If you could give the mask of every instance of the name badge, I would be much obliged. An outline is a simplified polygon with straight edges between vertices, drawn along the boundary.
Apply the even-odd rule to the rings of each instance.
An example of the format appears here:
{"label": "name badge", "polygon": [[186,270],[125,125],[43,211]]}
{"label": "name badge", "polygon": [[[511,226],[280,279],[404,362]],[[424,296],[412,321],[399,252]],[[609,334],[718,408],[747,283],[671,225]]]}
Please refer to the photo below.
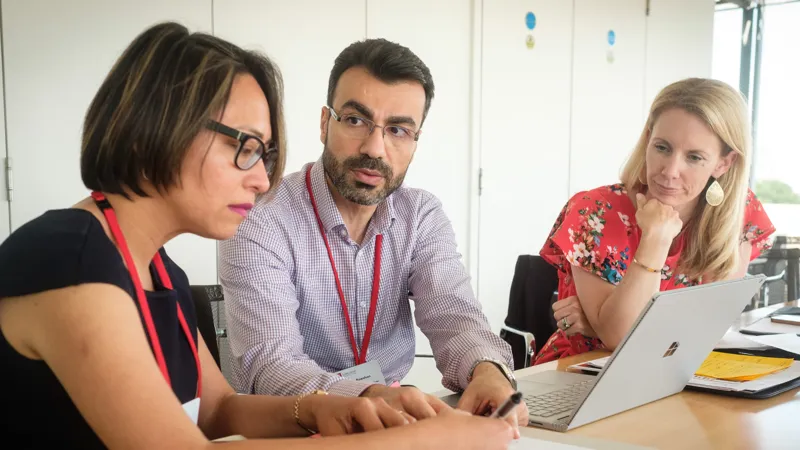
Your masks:
{"label": "name badge", "polygon": [[182,405],[184,410],[196,426],[197,425],[199,416],[200,398],[199,397],[187,402]]}
{"label": "name badge", "polygon": [[350,380],[367,382],[379,384],[387,384],[378,361],[373,360],[357,366],[337,372],[339,376]]}

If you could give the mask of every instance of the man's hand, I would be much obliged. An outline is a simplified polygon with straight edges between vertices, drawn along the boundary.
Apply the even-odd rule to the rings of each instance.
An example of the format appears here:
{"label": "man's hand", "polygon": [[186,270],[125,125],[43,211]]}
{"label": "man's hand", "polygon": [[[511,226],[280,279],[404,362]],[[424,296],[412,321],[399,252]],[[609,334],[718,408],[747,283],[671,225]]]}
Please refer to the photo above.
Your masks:
{"label": "man's hand", "polygon": [[422,419],[434,417],[443,410],[447,410],[452,409],[439,398],[424,393],[415,387],[390,387],[375,384],[369,387],[361,395],[361,397],[378,397],[382,398],[392,407],[407,414],[414,419]]}
{"label": "man's hand", "polygon": [[[515,392],[509,381],[493,363],[487,362],[482,362],[474,369],[472,380],[462,395],[457,408],[475,414],[481,415],[495,410],[500,406]],[[506,419],[515,431],[515,436],[519,437],[518,425],[528,425],[528,411],[526,403],[522,403]]]}

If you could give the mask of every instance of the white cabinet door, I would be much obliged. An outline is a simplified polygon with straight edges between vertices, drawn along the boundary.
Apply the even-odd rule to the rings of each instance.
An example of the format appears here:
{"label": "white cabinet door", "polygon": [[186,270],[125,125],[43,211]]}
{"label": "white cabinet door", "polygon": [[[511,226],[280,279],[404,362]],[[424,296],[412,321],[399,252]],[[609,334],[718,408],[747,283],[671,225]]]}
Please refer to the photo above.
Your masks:
{"label": "white cabinet door", "polygon": [[645,119],[652,101],[661,89],[673,82],[689,77],[711,77],[715,0],[650,0],[650,10],[647,19],[647,36],[644,111]]}
{"label": "white cabinet door", "polygon": [[214,2],[214,31],[216,35],[229,40],[243,47],[262,51],[275,61],[283,74],[285,89],[284,99],[288,149],[287,164],[287,173],[299,170],[304,163],[316,161],[321,155],[323,147],[321,142],[319,125],[321,109],[326,103],[328,78],[336,56],[350,43],[363,39],[366,33],[364,0],[321,1],[317,0],[294,0],[289,2],[276,0],[230,0],[223,2]]}
{"label": "white cabinet door", "polygon": [[[570,85],[572,37],[572,2],[516,0],[483,1],[481,120],[481,166],[483,170],[483,190],[480,198],[479,297],[494,331],[498,332],[506,316],[510,287],[517,258],[519,254],[538,254],[557,215],[567,198],[568,182],[570,123]],[[529,29],[526,17],[530,11],[535,19],[533,30]],[[528,35],[533,39],[533,48],[527,48]]]}
{"label": "white cabinet door", "polygon": [[[72,0],[66,3],[44,0],[2,1],[2,35],[4,47],[7,132],[8,152],[14,163],[15,196],[11,206],[12,227],[16,228],[50,209],[69,207],[89,194],[81,182],[79,163],[82,124],[85,113],[97,89],[117,58],[134,37],[153,24],[167,20],[179,21],[193,31],[211,31],[211,0],[174,0],[167,2],[156,0]],[[186,271],[191,282],[197,284],[216,282],[216,242],[192,236],[183,236],[166,246],[170,254]]]}
{"label": "white cabinet door", "polygon": [[646,2],[642,0],[575,0],[573,70],[571,149],[570,158],[570,194],[619,181],[619,174],[624,163],[635,145],[644,124],[642,113],[644,103]]}
{"label": "white cabinet door", "polygon": [[[367,38],[384,38],[409,48],[428,66],[433,77],[435,92],[429,113],[423,126],[416,153],[408,171],[406,183],[410,186],[427,190],[438,197],[455,231],[459,252],[464,256],[469,253],[470,229],[471,170],[472,164],[470,109],[472,56],[471,46],[472,6],[471,0],[457,0],[446,2],[432,2],[428,0],[410,0],[402,3],[386,0],[367,0]],[[417,329],[417,353],[427,355],[431,352],[427,338]]]}
{"label": "white cabinet door", "polygon": [[406,180],[409,185],[432,192],[442,201],[443,207],[454,227],[461,255],[467,255],[469,240],[470,172],[471,166],[470,118],[471,72],[471,1],[432,2],[428,0],[414,0],[403,2],[402,7],[390,0],[368,0],[367,33],[370,38],[384,38],[407,47],[415,53],[431,70],[436,92],[429,113],[423,126],[418,146]]}

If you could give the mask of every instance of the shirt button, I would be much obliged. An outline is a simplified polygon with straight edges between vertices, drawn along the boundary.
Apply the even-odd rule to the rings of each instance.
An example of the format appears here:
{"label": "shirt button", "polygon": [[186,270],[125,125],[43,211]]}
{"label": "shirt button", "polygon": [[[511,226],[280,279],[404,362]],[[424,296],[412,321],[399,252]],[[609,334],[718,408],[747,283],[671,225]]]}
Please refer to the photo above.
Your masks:
{"label": "shirt button", "polygon": [[359,305],[362,308],[366,308],[367,306],[367,302],[365,301],[361,301],[360,300]]}
{"label": "shirt button", "polygon": [[340,232],[340,236],[343,238],[347,238],[348,234],[346,229],[341,229]]}

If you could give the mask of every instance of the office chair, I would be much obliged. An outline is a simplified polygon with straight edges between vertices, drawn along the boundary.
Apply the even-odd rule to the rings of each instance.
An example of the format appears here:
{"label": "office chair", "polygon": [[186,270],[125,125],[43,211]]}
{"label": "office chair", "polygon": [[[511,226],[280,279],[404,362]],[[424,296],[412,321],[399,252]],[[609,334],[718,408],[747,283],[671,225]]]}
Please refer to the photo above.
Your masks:
{"label": "office chair", "polygon": [[[223,320],[219,310],[220,302],[224,301],[223,292],[220,285],[194,285],[190,287],[191,293],[195,306],[197,318],[198,329],[215,361],[222,370],[220,354],[220,348],[221,340],[227,337],[227,332],[223,325],[217,325]],[[212,302],[214,307],[212,310]],[[226,341],[223,345],[227,345]]]}
{"label": "office chair", "polygon": [[518,369],[530,366],[534,356],[557,329],[557,325],[553,316],[552,305],[557,299],[558,277],[558,270],[538,255],[520,255],[517,261],[510,291],[507,317],[499,335],[511,345],[514,358],[514,367]]}
{"label": "office chair", "polygon": [[[777,236],[771,249],[752,262],[748,268],[748,273],[753,274],[764,273],[767,277],[758,295],[754,299],[752,306],[756,307],[788,301],[797,300],[800,296],[800,248],[796,248],[798,239],[784,236]],[[759,305],[762,301],[764,305]]]}

